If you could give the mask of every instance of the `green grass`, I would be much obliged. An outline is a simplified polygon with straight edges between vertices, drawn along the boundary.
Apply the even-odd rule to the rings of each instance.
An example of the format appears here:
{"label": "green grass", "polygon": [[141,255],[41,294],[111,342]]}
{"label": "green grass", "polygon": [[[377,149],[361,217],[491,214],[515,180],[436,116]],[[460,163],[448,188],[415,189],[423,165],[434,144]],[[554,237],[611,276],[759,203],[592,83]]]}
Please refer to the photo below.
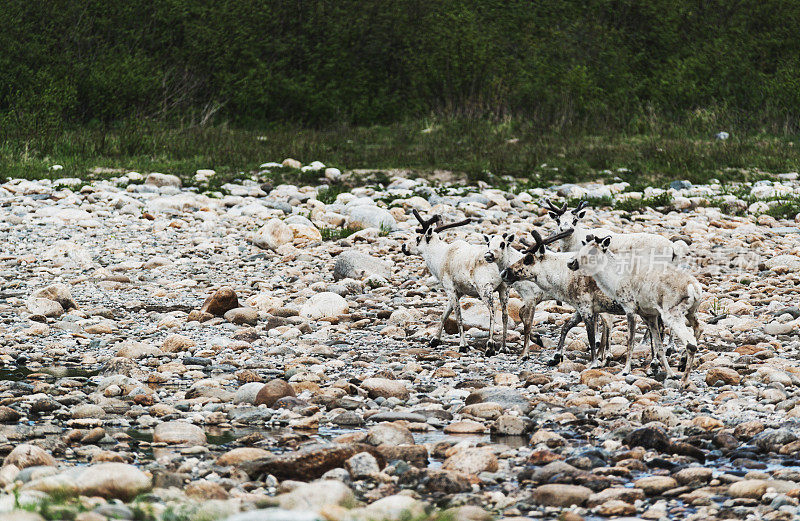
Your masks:
{"label": "green grass", "polygon": [[[397,168],[414,170],[424,175],[439,170],[454,171],[453,179],[468,182],[483,180],[500,187],[513,185],[517,190],[574,181],[618,178],[630,182],[633,189],[683,178],[698,184],[714,178],[724,181],[752,181],[765,177],[764,173],[800,170],[800,147],[794,147],[796,136],[739,135],[734,131],[730,140],[716,141],[708,135],[698,136],[679,129],[652,135],[574,135],[545,132],[518,119],[497,123],[486,120],[447,119],[434,122],[418,120],[381,126],[359,127],[345,126],[323,129],[280,127],[261,130],[242,130],[225,126],[176,128],[146,121],[116,126],[110,129],[82,128],[39,136],[5,138],[0,144],[0,177],[47,178],[77,177],[84,179],[116,175],[92,172],[98,167],[177,174],[189,182],[196,169],[213,168],[219,173],[212,180],[213,186],[254,175],[261,163],[292,157],[306,164],[314,160],[343,169],[375,169],[374,181],[383,185],[389,178],[383,170]],[[321,172],[304,172],[280,168],[258,180],[319,185]],[[61,171],[48,170],[54,164],[64,165]],[[512,184],[507,176],[523,180]],[[423,134],[429,126],[435,130]]]}
{"label": "green grass", "polygon": [[320,231],[323,241],[333,241],[338,240],[349,237],[351,235],[361,230],[361,228],[355,227],[346,227],[342,226],[337,228],[333,227],[323,227]]}

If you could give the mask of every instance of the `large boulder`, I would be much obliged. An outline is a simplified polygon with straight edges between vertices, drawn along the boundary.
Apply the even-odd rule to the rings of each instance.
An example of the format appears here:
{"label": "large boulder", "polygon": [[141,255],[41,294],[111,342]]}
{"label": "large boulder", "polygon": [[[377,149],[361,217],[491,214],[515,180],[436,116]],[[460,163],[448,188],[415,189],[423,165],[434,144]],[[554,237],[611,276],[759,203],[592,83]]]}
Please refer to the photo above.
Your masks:
{"label": "large boulder", "polygon": [[383,261],[364,253],[352,250],[348,250],[337,256],[333,271],[333,276],[336,281],[347,278],[361,280],[368,276],[375,275],[388,279],[391,277],[391,271],[388,265]]}
{"label": "large boulder", "polygon": [[498,387],[487,387],[473,391],[465,400],[465,404],[469,405],[477,403],[493,402],[499,404],[505,409],[517,409],[524,414],[527,414],[532,408],[529,400],[522,395],[517,389],[510,387],[496,386]]}
{"label": "large boulder", "polygon": [[319,510],[328,506],[348,506],[355,503],[355,498],[351,489],[341,481],[335,480],[322,480],[311,483],[304,483],[294,488],[291,492],[277,496],[280,507],[292,510]]}
{"label": "large boulder", "polygon": [[256,396],[254,404],[257,405],[265,405],[269,407],[273,406],[277,400],[288,396],[291,397],[297,396],[289,383],[281,379],[273,379],[263,385]]}
{"label": "large boulder", "polygon": [[239,307],[238,297],[233,289],[229,287],[222,287],[216,291],[206,299],[200,309],[201,313],[208,313],[215,316],[222,317],[226,312]]}
{"label": "large boulder", "polygon": [[291,242],[294,238],[294,232],[289,225],[278,219],[270,219],[267,223],[254,233],[252,240],[253,244],[258,247],[263,249],[276,250],[283,245]]}
{"label": "large boulder", "polygon": [[532,499],[534,503],[541,505],[559,507],[566,507],[574,505],[582,506],[589,498],[592,494],[592,490],[583,486],[564,484],[546,484],[540,486],[533,490]]}
{"label": "large boulder", "polygon": [[22,444],[16,446],[6,457],[3,462],[3,466],[13,465],[20,469],[36,466],[56,466],[56,460],[45,450],[35,445],[27,444]]}
{"label": "large boulder", "polygon": [[207,441],[206,435],[200,427],[183,421],[170,421],[156,425],[153,436],[153,441],[179,445],[205,445]]}
{"label": "large boulder", "polygon": [[443,469],[456,471],[468,474],[478,474],[481,472],[496,472],[498,469],[498,459],[490,448],[483,447],[479,448],[467,448],[457,452],[445,460],[442,466]]}
{"label": "large boulder", "polygon": [[382,468],[385,464],[385,460],[375,448],[365,444],[355,443],[351,444],[329,444],[313,446],[279,455],[271,454],[265,457],[241,463],[241,467],[252,479],[268,473],[279,479],[303,480],[307,481],[319,478],[329,470],[342,467],[347,460],[356,454],[367,451],[374,455]]}
{"label": "large boulder", "polygon": [[413,445],[415,442],[412,433],[405,427],[398,424],[386,422],[387,423],[381,423],[370,428],[367,432],[366,442],[372,445],[390,445],[394,446],[401,445]]}
{"label": "large boulder", "polygon": [[266,457],[270,455],[270,452],[264,449],[252,447],[237,447],[221,455],[216,461],[217,465],[224,466],[235,466],[247,461],[251,461],[260,458]]}
{"label": "large boulder", "polygon": [[65,311],[76,308],[78,307],[71,294],[69,287],[65,284],[61,283],[56,283],[36,291],[30,296],[33,298],[41,298],[51,300],[59,303]]}
{"label": "large boulder", "polygon": [[99,496],[105,498],[112,498],[128,501],[141,494],[149,491],[152,487],[152,478],[133,465],[123,463],[109,462],[96,464],[85,468],[76,479],[80,494],[86,496]]}
{"label": "large boulder", "polygon": [[367,378],[361,383],[361,387],[368,392],[369,397],[374,398],[382,397],[385,398],[397,398],[403,400],[407,400],[410,395],[405,383],[402,381],[375,377],[377,378]]}
{"label": "large boulder", "polygon": [[396,221],[390,212],[380,207],[369,205],[358,205],[347,208],[345,211],[349,218],[348,223],[348,227],[372,228],[376,228],[384,230],[393,231],[398,227]]}
{"label": "large boulder", "polygon": [[313,295],[302,307],[300,313],[301,316],[315,320],[320,318],[335,317],[348,313],[349,309],[347,301],[338,294],[330,292],[323,292]]}
{"label": "large boulder", "polygon": [[146,184],[158,187],[173,187],[180,188],[182,185],[181,179],[174,175],[153,172],[148,175],[145,181]]}

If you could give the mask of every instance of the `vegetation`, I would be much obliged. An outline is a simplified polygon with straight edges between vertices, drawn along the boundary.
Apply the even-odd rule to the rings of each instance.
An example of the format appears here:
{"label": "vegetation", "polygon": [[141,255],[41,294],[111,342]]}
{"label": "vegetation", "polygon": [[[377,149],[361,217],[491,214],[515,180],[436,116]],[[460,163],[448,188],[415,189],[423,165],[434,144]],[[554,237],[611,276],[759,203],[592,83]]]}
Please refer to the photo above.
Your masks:
{"label": "vegetation", "polygon": [[361,124],[387,123],[434,113],[484,117],[522,116],[540,128],[616,129],[648,134],[659,121],[681,121],[702,134],[743,125],[778,132],[797,129],[800,104],[800,41],[794,36],[800,21],[800,4],[783,0],[745,0],[734,5],[720,0],[654,0],[646,2],[627,0],[455,0],[450,2],[350,0],[271,1],[255,0],[162,0],[131,0],[121,5],[98,0],[5,1],[0,10],[0,102],[4,128],[30,135],[69,123],[92,124],[103,130],[111,122],[143,118],[202,124],[221,118],[243,127],[282,120],[311,125],[345,122]]}
{"label": "vegetation", "polygon": [[[745,136],[722,141],[690,135],[678,127],[662,134],[640,135],[610,134],[541,134],[532,123],[518,119],[498,123],[483,119],[437,119],[434,132],[422,132],[428,122],[416,120],[377,126],[341,126],[319,129],[286,126],[262,131],[236,129],[223,126],[175,128],[165,123],[117,124],[105,131],[86,127],[57,133],[0,142],[0,176],[34,178],[92,177],[112,175],[95,167],[174,173],[188,181],[198,168],[214,168],[220,175],[214,180],[223,183],[258,170],[261,163],[293,157],[307,163],[315,159],[339,168],[412,169],[425,174],[444,169],[456,172],[462,180],[503,182],[503,175],[526,178],[525,188],[585,180],[621,178],[637,188],[683,178],[699,184],[713,178],[724,180],[756,180],[764,177],[763,172],[782,172],[800,170],[800,148],[791,137]],[[320,183],[320,173],[279,169],[272,172],[275,182]],[[60,171],[49,170],[54,163],[64,166]],[[385,173],[375,182],[388,180]]]}
{"label": "vegetation", "polygon": [[[188,180],[197,168],[215,168],[227,180],[256,170],[262,162],[290,157],[348,168],[408,168],[427,172],[442,168],[464,174],[470,181],[523,177],[533,186],[607,176],[640,183],[682,178],[697,182],[713,177],[737,179],[750,174],[724,168],[781,171],[800,168],[800,155],[793,144],[800,127],[800,42],[794,35],[800,22],[800,4],[783,0],[746,0],[735,5],[721,1],[663,0],[640,2],[629,0],[457,0],[450,2],[343,0],[273,1],[131,0],[121,5],[98,0],[37,2],[6,0],[0,9],[0,175],[8,177],[89,177],[96,166],[176,173]],[[720,129],[732,133],[727,142],[712,139]],[[57,172],[48,170],[55,163],[65,166]]]}

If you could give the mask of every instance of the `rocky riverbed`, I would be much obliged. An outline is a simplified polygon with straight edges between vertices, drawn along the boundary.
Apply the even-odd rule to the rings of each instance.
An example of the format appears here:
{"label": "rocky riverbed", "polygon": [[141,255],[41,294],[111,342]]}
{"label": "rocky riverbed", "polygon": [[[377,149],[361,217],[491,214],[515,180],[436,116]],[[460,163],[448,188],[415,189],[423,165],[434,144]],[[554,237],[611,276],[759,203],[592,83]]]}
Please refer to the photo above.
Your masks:
{"label": "rocky riverbed", "polygon": [[[173,175],[126,173],[107,180],[8,181],[0,186],[0,402],[0,519],[102,519],[391,520],[445,515],[460,520],[540,518],[574,520],[628,516],[644,519],[795,519],[800,513],[800,347],[797,303],[800,257],[797,223],[767,215],[776,198],[800,196],[796,173],[736,188],[675,182],[667,191],[650,188],[636,193],[624,182],[509,190],[436,184],[417,178],[394,177],[386,185],[335,190],[327,186],[264,185],[256,180],[224,185],[222,193],[202,194]],[[586,333],[575,327],[567,339],[567,358],[556,367],[547,366],[558,332],[572,311],[552,301],[539,305],[533,356],[522,362],[515,353],[483,357],[489,315],[475,299],[462,299],[470,353],[458,353],[454,323],[448,323],[444,346],[428,347],[446,299],[420,258],[403,256],[399,248],[417,226],[410,210],[441,214],[447,223],[470,216],[475,224],[446,233],[481,244],[481,233],[552,231],[555,225],[538,204],[544,198],[614,201],[669,201],[665,207],[642,206],[633,211],[596,207],[587,221],[610,229],[656,232],[691,244],[686,263],[707,291],[699,315],[705,330],[688,390],[647,370],[648,346],[637,342],[633,375],[620,375],[626,332],[624,319],[615,321],[611,365],[587,370]],[[521,348],[520,299],[511,298],[509,346]],[[332,188],[347,178],[334,168],[324,172]],[[213,180],[213,171],[200,171],[194,181]]]}

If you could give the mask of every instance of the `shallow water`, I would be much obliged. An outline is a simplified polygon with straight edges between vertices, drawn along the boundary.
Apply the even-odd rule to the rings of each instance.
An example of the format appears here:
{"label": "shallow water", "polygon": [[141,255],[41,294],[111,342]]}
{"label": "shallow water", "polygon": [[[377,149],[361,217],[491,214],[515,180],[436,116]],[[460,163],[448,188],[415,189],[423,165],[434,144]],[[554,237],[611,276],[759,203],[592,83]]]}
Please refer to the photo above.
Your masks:
{"label": "shallow water", "polygon": [[99,374],[99,369],[88,369],[77,366],[54,366],[31,368],[24,366],[5,366],[0,368],[0,381],[21,381],[30,378],[30,375],[44,374],[54,378],[63,378],[84,377],[88,378]]}

